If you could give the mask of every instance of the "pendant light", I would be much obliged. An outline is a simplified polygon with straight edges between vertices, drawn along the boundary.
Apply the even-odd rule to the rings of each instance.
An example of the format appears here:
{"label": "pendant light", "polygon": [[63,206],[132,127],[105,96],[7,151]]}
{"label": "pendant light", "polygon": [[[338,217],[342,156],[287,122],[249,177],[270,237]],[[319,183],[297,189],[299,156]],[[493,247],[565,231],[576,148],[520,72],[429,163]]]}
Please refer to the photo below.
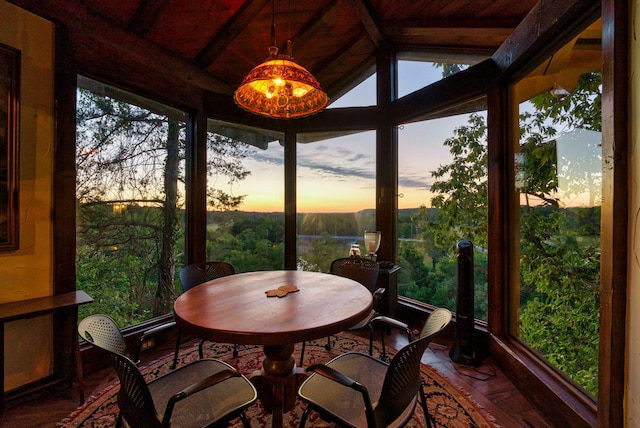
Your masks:
{"label": "pendant light", "polygon": [[325,108],[328,102],[328,96],[321,88],[319,83],[311,73],[295,61],[291,54],[291,40],[287,42],[287,54],[278,54],[275,38],[275,0],[272,3],[272,20],[271,33],[272,45],[269,49],[269,58],[250,71],[234,94],[234,100],[238,106],[249,112],[271,118],[295,118],[307,116],[318,112]]}

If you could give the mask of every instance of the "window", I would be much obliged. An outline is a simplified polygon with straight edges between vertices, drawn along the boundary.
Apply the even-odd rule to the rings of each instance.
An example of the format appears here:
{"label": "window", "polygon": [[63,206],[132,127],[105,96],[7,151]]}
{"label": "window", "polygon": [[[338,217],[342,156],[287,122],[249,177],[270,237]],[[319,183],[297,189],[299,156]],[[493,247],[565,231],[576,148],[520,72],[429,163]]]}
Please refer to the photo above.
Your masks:
{"label": "window", "polygon": [[208,120],[207,197],[207,229],[206,252],[208,260],[221,260],[231,263],[237,272],[283,269],[284,264],[284,162],[283,135],[277,132],[218,121]]}
{"label": "window", "polygon": [[[336,258],[348,256],[352,244],[358,244],[364,257],[364,230],[375,230],[375,132],[370,131],[298,145],[297,176],[297,194],[298,268],[304,270],[328,272],[331,261]],[[300,140],[310,135],[301,134]]]}
{"label": "window", "polygon": [[590,62],[557,62],[556,58],[569,58],[572,50],[580,49],[580,44],[574,42],[560,50],[564,54],[550,58],[513,87],[513,97],[519,104],[519,138],[514,144],[515,205],[514,210],[519,235],[515,250],[517,264],[513,270],[510,309],[510,332],[547,362],[594,396],[598,387],[599,298],[600,288],[600,225],[602,185],[601,87],[600,58]]}
{"label": "window", "polygon": [[76,263],[77,288],[87,291],[94,299],[94,304],[80,308],[80,316],[84,317],[90,313],[106,313],[112,316],[123,328],[170,312],[175,296],[175,257],[182,252],[184,223],[183,216],[184,195],[183,186],[185,126],[187,117],[185,113],[161,104],[83,77],[78,77],[76,161],[77,169],[77,240]]}
{"label": "window", "polygon": [[[457,114],[454,107],[448,116],[400,125],[398,133],[399,161],[398,194],[398,263],[401,268],[398,274],[399,296],[430,305],[456,310],[457,291],[456,270],[456,248],[459,241],[470,240],[474,247],[474,317],[481,320],[487,320],[487,152],[486,113]],[[456,63],[444,71],[442,66],[427,62],[399,61],[399,71],[402,95],[409,90],[416,90],[441,79],[446,70],[456,71]]]}
{"label": "window", "polygon": [[328,108],[355,107],[363,107],[376,105],[376,73],[369,77],[336,100],[330,100]]}
{"label": "window", "polygon": [[466,67],[466,66],[454,64],[448,64],[446,71],[443,68],[442,64],[437,64],[433,62],[423,61],[418,61],[398,60],[398,97],[402,97],[424,87],[441,80],[448,72],[453,73],[458,70]]}
{"label": "window", "polygon": [[487,200],[486,127],[485,114],[481,112],[470,115],[459,115],[402,125],[399,131],[398,263],[401,267],[398,276],[399,295],[427,304],[456,310],[457,287],[456,276],[456,246],[460,240],[470,240],[474,245],[474,317],[486,321],[487,309],[487,258],[486,254],[487,236]]}

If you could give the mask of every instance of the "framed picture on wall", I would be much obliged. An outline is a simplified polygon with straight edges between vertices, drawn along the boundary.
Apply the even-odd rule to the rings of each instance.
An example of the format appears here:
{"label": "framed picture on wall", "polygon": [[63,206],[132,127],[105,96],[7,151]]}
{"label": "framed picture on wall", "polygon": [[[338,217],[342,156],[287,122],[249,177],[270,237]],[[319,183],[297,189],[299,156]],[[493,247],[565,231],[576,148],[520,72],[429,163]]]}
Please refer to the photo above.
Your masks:
{"label": "framed picture on wall", "polygon": [[0,44],[0,251],[13,251],[19,249],[18,170],[19,164],[18,160],[19,100],[20,58],[20,51],[10,47]]}

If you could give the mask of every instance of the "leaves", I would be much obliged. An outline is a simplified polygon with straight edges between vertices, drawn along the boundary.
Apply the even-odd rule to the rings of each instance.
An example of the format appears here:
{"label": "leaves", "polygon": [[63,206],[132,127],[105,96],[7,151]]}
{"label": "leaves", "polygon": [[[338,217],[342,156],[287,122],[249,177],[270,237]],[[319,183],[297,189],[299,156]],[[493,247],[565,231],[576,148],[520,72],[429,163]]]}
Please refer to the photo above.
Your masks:
{"label": "leaves", "polygon": [[[596,131],[600,130],[601,79],[598,73],[586,73],[581,76],[575,90],[566,98],[558,99],[544,93],[531,101],[536,110],[522,113],[520,117],[520,141],[514,161],[515,182],[520,198],[519,225],[519,270],[520,282],[511,284],[511,298],[519,304],[519,325],[515,326],[521,340],[594,395],[597,391],[599,308],[599,223],[600,207],[580,208],[564,208],[559,205],[558,182],[557,128],[564,132],[578,127]],[[453,157],[451,162],[434,170],[431,175],[436,179],[431,189],[435,194],[430,203],[437,211],[436,218],[425,220],[423,226],[431,232],[421,236],[453,254],[454,244],[461,239],[468,239],[481,248],[487,246],[487,163],[486,126],[483,116],[473,113],[466,124],[456,128],[453,136],[444,142]],[[451,307],[451,288],[434,285],[433,281],[427,281],[432,291],[422,291],[417,284],[408,288],[407,293],[428,299],[430,303]],[[566,194],[580,194],[598,177],[576,174],[582,165],[568,165],[576,171],[563,173],[576,177]],[[445,269],[451,258],[442,258],[431,274],[436,275]],[[451,278],[442,277],[442,284],[450,283]],[[476,284],[486,284],[482,278],[476,278]]]}
{"label": "leaves", "polygon": [[[99,287],[87,280],[82,286],[93,291],[92,296],[98,300],[111,297],[119,299],[107,313],[126,320],[122,325],[129,325],[170,312],[176,294],[174,282],[178,243],[182,242],[183,224],[181,209],[185,203],[180,184],[185,182],[184,163],[186,147],[186,124],[170,116],[175,114],[162,115],[136,105],[79,89],[77,100],[77,137],[76,141],[77,197],[79,203],[77,227],[78,277],[84,277],[83,269],[90,265],[84,261],[98,260],[110,266],[117,274],[103,273]],[[245,196],[234,196],[214,187],[216,177],[225,177],[230,182],[236,182],[245,178],[249,173],[241,163],[247,152],[247,144],[209,133],[207,142],[208,202],[213,209],[236,209],[242,202]]]}

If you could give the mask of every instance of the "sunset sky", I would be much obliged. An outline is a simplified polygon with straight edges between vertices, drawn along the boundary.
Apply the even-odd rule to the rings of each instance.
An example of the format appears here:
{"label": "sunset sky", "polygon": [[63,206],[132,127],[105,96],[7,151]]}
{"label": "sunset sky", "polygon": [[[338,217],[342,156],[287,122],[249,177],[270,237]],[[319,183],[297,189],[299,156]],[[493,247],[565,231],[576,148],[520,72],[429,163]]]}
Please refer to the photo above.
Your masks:
{"label": "sunset sky", "polygon": [[[298,186],[297,212],[349,212],[375,208],[375,131],[367,131],[343,137],[297,145]],[[428,189],[431,182],[430,171],[442,163],[447,163],[450,156],[441,141],[453,135],[452,130],[465,118],[450,118],[403,126],[399,131],[400,161],[399,204],[401,208],[411,208],[429,204],[430,196]],[[236,195],[247,195],[242,209],[248,211],[283,211],[284,174],[283,170],[284,148],[277,142],[272,142],[267,150],[255,149],[252,156],[243,163],[251,172],[251,176],[229,189]],[[403,62],[400,69],[400,97],[439,79],[440,72],[430,64],[413,62]],[[375,76],[373,76],[332,104],[330,108],[353,106],[375,105]]]}
{"label": "sunset sky", "polygon": [[[367,131],[338,138],[297,145],[297,211],[301,213],[318,212],[351,212],[375,208],[375,131]],[[454,129],[466,123],[469,115],[463,115],[404,125],[399,128],[399,208],[415,208],[421,205],[429,206],[432,195],[429,190],[432,181],[431,172],[440,166],[451,162],[452,157],[443,142],[454,135]],[[241,182],[226,189],[235,195],[246,195],[242,211],[284,212],[284,148],[276,141],[269,144],[268,150],[253,148],[253,154],[243,163],[252,174]],[[403,96],[440,79],[441,71],[429,63],[401,61],[399,68],[399,95]],[[375,76],[373,76],[332,104],[328,108],[375,105]],[[587,139],[582,133],[577,142],[575,137],[564,138],[574,149],[561,153],[585,154],[584,147],[589,147],[590,170],[600,171],[598,134]],[[574,195],[567,205],[584,205],[584,197],[578,198]],[[563,176],[563,168],[560,164],[559,177],[561,183],[567,183],[571,177]],[[599,202],[599,195],[592,188],[590,196]],[[569,163],[576,160],[572,158],[562,161]],[[224,182],[215,184],[224,188]]]}

